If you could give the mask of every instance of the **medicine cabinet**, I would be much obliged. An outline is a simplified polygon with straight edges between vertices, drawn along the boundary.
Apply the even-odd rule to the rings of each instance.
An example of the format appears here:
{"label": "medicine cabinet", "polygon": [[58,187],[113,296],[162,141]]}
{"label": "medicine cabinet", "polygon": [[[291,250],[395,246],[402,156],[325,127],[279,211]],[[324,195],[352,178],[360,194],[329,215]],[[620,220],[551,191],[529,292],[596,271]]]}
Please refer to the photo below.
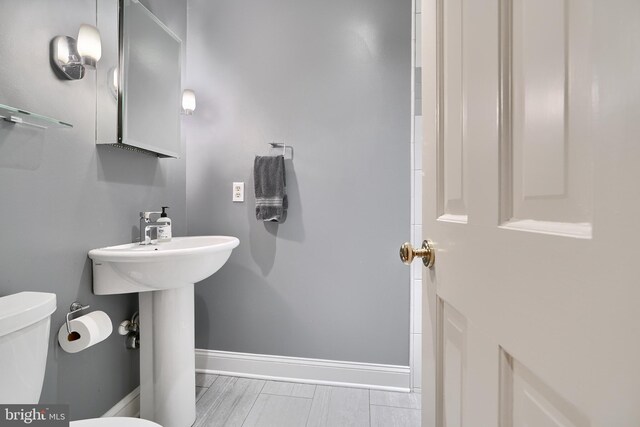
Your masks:
{"label": "medicine cabinet", "polygon": [[97,0],[97,25],[101,35],[103,54],[97,66],[96,143],[108,144],[161,157],[180,158],[181,69],[182,57],[181,40],[138,0]]}

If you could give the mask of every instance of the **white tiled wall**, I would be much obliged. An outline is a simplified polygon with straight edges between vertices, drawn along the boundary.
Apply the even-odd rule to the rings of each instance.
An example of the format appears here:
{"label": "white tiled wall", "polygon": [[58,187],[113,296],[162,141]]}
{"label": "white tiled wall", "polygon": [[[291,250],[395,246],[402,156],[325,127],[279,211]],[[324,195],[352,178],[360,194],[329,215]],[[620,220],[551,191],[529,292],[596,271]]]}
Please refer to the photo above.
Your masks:
{"label": "white tiled wall", "polygon": [[[413,128],[411,146],[412,160],[411,205],[411,228],[412,244],[416,247],[421,246],[422,238],[422,139],[421,76],[421,0],[414,0],[413,49],[414,54],[413,63]],[[418,261],[412,264],[411,273],[411,323],[410,327],[411,339],[411,351],[412,383],[414,391],[421,391],[422,355],[422,276],[423,264]]]}

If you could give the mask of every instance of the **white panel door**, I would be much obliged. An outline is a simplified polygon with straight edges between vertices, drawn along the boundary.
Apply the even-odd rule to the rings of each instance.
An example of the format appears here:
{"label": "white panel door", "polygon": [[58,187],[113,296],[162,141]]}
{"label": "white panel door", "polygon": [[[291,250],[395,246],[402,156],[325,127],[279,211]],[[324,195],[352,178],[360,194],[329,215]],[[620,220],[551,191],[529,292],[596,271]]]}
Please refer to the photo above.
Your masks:
{"label": "white panel door", "polygon": [[423,425],[429,427],[640,427],[640,275],[639,270],[640,242],[640,1],[631,0],[422,0],[424,160],[423,234],[436,246],[435,266],[424,274],[423,307],[424,361],[424,377]]}

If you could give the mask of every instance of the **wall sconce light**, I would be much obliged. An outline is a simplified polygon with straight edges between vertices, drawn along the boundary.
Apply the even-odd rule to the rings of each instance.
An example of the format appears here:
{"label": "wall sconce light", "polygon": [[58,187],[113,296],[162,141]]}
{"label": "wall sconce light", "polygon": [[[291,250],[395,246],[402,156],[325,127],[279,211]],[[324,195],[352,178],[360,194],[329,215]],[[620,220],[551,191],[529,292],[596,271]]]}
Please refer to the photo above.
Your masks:
{"label": "wall sconce light", "polygon": [[52,40],[51,59],[57,70],[66,78],[72,80],[83,79],[86,68],[94,69],[102,54],[101,45],[101,41],[99,31],[93,25],[82,24],[79,30],[77,40],[71,37],[65,36],[57,36]]}
{"label": "wall sconce light", "polygon": [[182,96],[182,114],[187,115],[192,115],[196,107],[196,100],[194,91],[189,89],[184,89]]}

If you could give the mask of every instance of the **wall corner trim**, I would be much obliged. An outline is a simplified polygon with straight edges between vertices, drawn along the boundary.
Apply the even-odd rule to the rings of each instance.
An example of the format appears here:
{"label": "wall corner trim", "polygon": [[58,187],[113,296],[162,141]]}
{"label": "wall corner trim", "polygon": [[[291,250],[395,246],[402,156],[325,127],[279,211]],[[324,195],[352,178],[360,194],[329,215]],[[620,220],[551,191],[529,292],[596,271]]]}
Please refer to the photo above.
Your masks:
{"label": "wall corner trim", "polygon": [[242,353],[200,349],[196,349],[196,372],[272,380],[316,384],[355,387],[381,390],[409,392],[411,385],[411,375],[409,366],[390,365],[292,357]]}
{"label": "wall corner trim", "polygon": [[140,409],[140,403],[139,399],[140,391],[140,387],[138,386],[117,403],[101,417],[139,417]]}

